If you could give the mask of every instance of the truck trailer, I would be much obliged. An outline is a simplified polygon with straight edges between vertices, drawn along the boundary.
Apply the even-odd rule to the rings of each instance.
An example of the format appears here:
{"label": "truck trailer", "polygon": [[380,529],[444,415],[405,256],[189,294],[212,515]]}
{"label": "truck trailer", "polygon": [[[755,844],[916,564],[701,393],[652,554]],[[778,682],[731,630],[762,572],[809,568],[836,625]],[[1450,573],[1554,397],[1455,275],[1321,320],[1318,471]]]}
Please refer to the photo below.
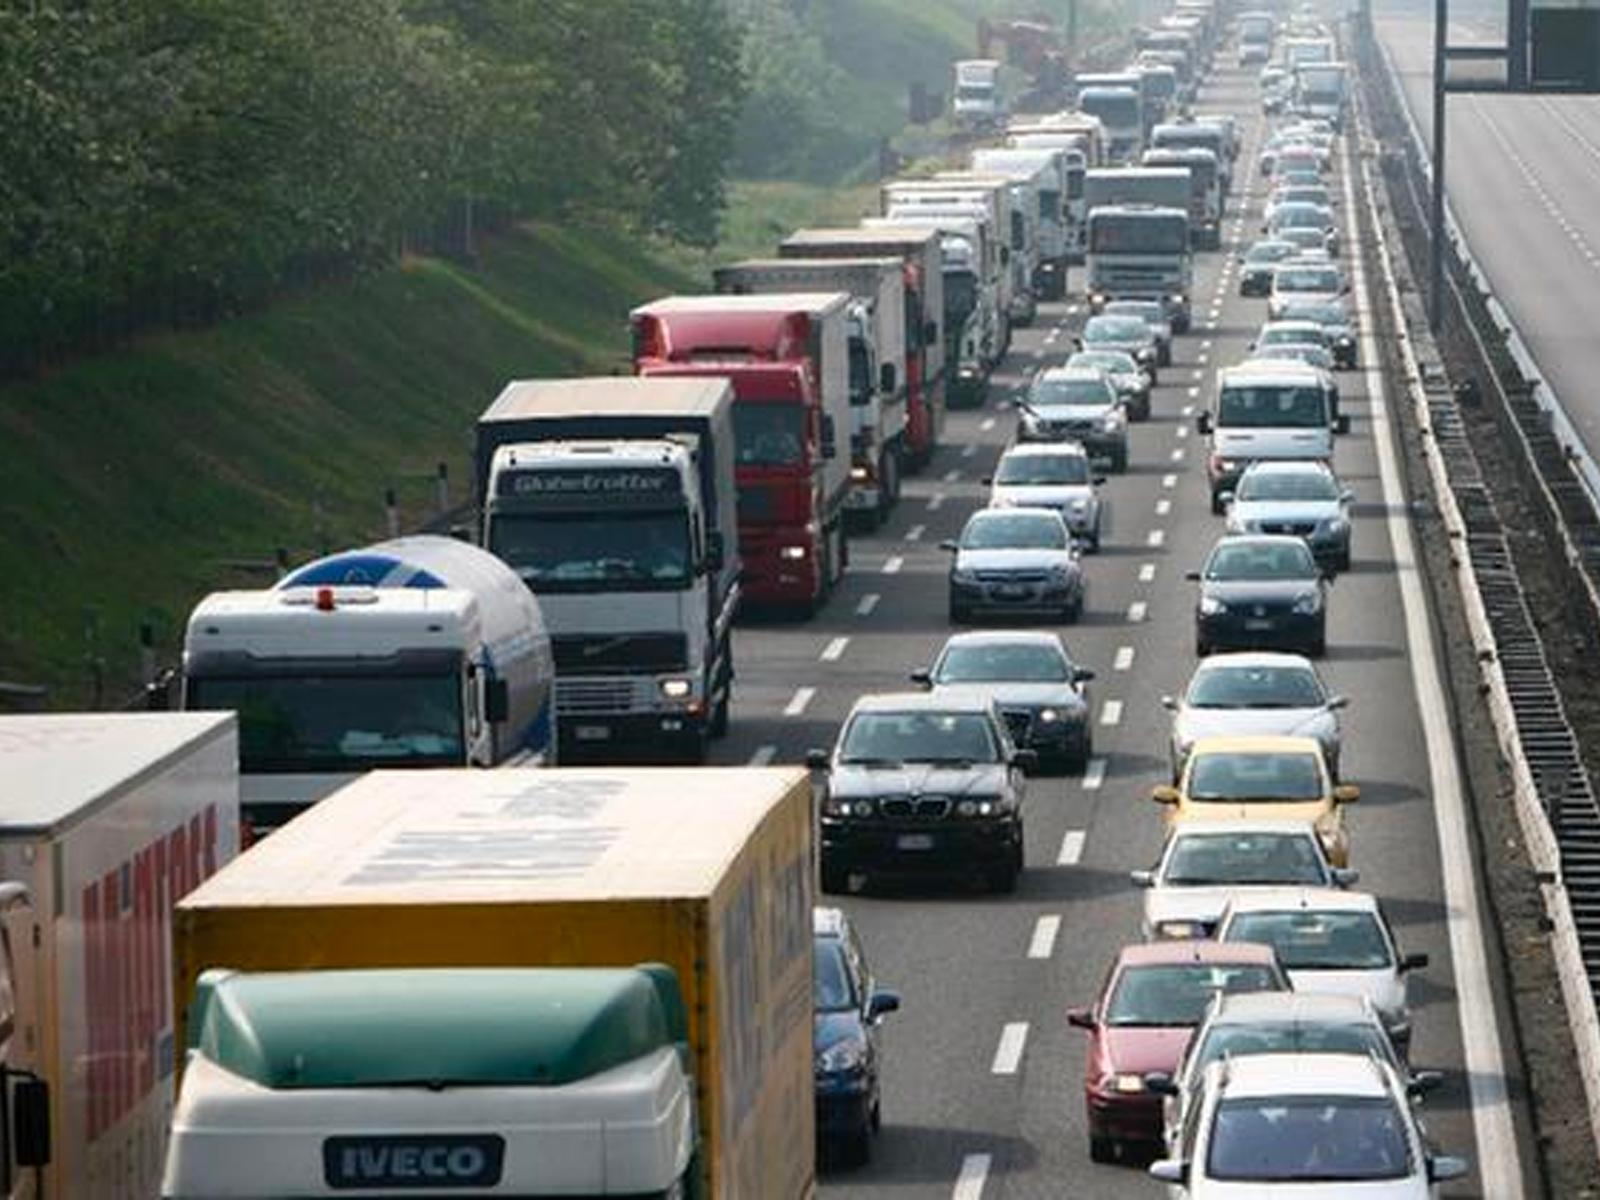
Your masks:
{"label": "truck trailer", "polygon": [[735,526],[733,392],[725,379],[653,380],[610,378],[512,381],[478,420],[476,438],[482,540],[485,548],[507,563],[540,604],[554,656],[556,706],[562,750],[610,759],[642,750],[700,761],[711,739],[725,733],[733,683],[732,625],[740,604],[740,554],[729,542]]}
{"label": "truck trailer", "polygon": [[175,914],[177,990],[194,1001],[181,1031],[186,1056],[162,1195],[169,1200],[332,1196],[383,1197],[428,1186],[427,1195],[805,1200],[814,1194],[814,1105],[812,1093],[812,816],[809,778],[799,769],[563,770],[373,774],[341,791],[189,896]]}
{"label": "truck trailer", "polygon": [[337,553],[292,570],[270,590],[214,593],[197,605],[188,622],[182,669],[182,707],[190,711],[239,711],[239,748],[246,839],[275,828],[363,771],[378,767],[540,765],[555,761],[557,741],[552,652],[539,605],[512,571],[492,554],[452,538],[422,534]]}
{"label": "truck trailer", "polygon": [[1066,199],[1068,163],[1066,149],[1042,147],[1028,148],[999,147],[974,150],[970,156],[974,172],[1008,174],[1027,178],[1036,207],[1036,259],[1032,284],[1036,295],[1041,299],[1060,300],[1065,297],[1068,279],[1068,260],[1066,218]]}
{"label": "truck trailer", "polygon": [[175,1016],[169,915],[174,904],[235,857],[239,842],[238,728],[233,713],[91,713],[0,716],[0,929],[6,975],[0,1003],[5,1022],[6,1103],[0,1105],[7,1196],[42,1196],[47,1200],[126,1200],[157,1195],[174,1098]]}

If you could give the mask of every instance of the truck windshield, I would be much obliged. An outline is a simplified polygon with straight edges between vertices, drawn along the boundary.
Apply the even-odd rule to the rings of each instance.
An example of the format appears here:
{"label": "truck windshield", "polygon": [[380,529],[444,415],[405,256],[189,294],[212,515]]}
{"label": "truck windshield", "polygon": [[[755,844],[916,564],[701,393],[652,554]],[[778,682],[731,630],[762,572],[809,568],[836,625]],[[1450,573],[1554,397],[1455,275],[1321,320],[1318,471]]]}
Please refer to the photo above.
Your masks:
{"label": "truck windshield", "polygon": [[1098,254],[1115,253],[1178,254],[1188,250],[1189,229],[1187,216],[1172,217],[1149,214],[1100,214],[1092,215],[1090,225],[1090,250]]}
{"label": "truck windshield", "polygon": [[419,766],[460,765],[464,760],[461,681],[452,674],[418,676],[309,674],[293,676],[193,677],[187,683],[186,707],[197,710],[236,710],[239,715],[240,768],[246,773],[341,772],[374,766]]}
{"label": "truck windshield", "polygon": [[1062,197],[1059,190],[1041,190],[1039,194],[1039,210],[1041,220],[1048,222],[1059,222],[1062,214]]}
{"label": "truck windshield", "polygon": [[1131,91],[1120,91],[1114,92],[1085,91],[1080,101],[1080,109],[1085,113],[1099,118],[1107,128],[1125,129],[1138,126],[1141,121],[1139,96]]}
{"label": "truck windshield", "polygon": [[[756,467],[790,467],[803,465],[805,411],[797,404],[765,404],[737,402],[733,408],[737,465]],[[852,377],[856,371],[855,358],[858,348],[864,351],[857,342],[851,346]],[[852,380],[852,395],[856,383]]]}
{"label": "truck windshield", "polygon": [[680,510],[661,512],[608,511],[533,515],[512,513],[494,514],[489,525],[489,548],[512,567],[535,593],[658,590],[685,588],[690,580],[690,548],[685,514]]}
{"label": "truck windshield", "polygon": [[976,307],[977,295],[976,277],[971,271],[946,272],[943,277],[944,289],[944,306],[945,328],[953,335],[958,335],[961,328]]}

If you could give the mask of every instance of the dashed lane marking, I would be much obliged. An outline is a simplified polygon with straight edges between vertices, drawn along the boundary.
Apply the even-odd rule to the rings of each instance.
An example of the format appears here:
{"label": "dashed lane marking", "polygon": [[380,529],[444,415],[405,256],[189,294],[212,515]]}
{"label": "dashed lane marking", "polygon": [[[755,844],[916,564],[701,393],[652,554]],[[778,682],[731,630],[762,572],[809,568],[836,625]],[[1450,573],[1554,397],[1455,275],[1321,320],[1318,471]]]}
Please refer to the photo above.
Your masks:
{"label": "dashed lane marking", "polygon": [[861,598],[856,608],[856,614],[863,617],[870,616],[881,600],[880,594],[874,593],[868,593]]}
{"label": "dashed lane marking", "polygon": [[1025,1049],[1029,1026],[1027,1022],[1012,1022],[1006,1024],[1003,1028],[991,1068],[993,1075],[1013,1075],[1017,1073]]}
{"label": "dashed lane marking", "polygon": [[1027,951],[1027,958],[1038,960],[1044,960],[1052,957],[1056,941],[1063,921],[1060,915],[1041,915],[1037,920]]}
{"label": "dashed lane marking", "polygon": [[928,512],[936,511],[941,508],[946,498],[942,493],[935,493],[929,500],[927,506]]}
{"label": "dashed lane marking", "polygon": [[961,473],[958,469],[951,469],[944,474],[943,481],[947,483],[955,482],[960,479]]}
{"label": "dashed lane marking", "polygon": [[904,564],[904,557],[896,555],[889,558],[884,564],[882,569],[882,573],[888,575],[899,574]]}
{"label": "dashed lane marking", "polygon": [[905,535],[905,540],[909,542],[915,542],[920,541],[926,531],[926,525],[918,524],[910,528]]}
{"label": "dashed lane marking", "polygon": [[820,654],[820,660],[826,662],[836,662],[842,658],[851,640],[848,636],[840,636],[831,640]]}
{"label": "dashed lane marking", "polygon": [[980,1153],[964,1155],[952,1195],[952,1200],[981,1200],[992,1160],[989,1154]]}
{"label": "dashed lane marking", "polygon": [[1172,489],[1176,486],[1177,478],[1177,474],[1167,474],[1162,477],[1162,487],[1165,489]]}
{"label": "dashed lane marking", "polygon": [[1151,548],[1159,548],[1165,545],[1165,531],[1162,529],[1153,529],[1147,535],[1147,546]]}
{"label": "dashed lane marking", "polygon": [[1103,702],[1100,723],[1104,727],[1117,727],[1121,722],[1123,710],[1123,702],[1119,700],[1107,700]]}
{"label": "dashed lane marking", "polygon": [[980,422],[980,430],[987,432],[994,429],[996,425],[996,418],[991,416],[984,419]]}
{"label": "dashed lane marking", "polygon": [[1122,646],[1117,650],[1112,668],[1117,671],[1126,671],[1131,669],[1135,656],[1135,649],[1130,646]]}
{"label": "dashed lane marking", "polygon": [[1141,565],[1138,576],[1139,582],[1144,583],[1148,583],[1153,582],[1156,574],[1156,565],[1151,563]]}
{"label": "dashed lane marking", "polygon": [[815,696],[816,689],[812,687],[802,687],[797,689],[793,696],[783,710],[783,715],[787,717],[795,717],[802,714]]}
{"label": "dashed lane marking", "polygon": [[1165,516],[1170,514],[1172,506],[1171,499],[1163,498],[1156,502],[1156,514],[1159,516]]}
{"label": "dashed lane marking", "polygon": [[1133,601],[1129,606],[1127,613],[1127,620],[1131,625],[1143,622],[1146,618],[1148,610],[1147,601]]}
{"label": "dashed lane marking", "polygon": [[764,767],[770,765],[776,756],[777,749],[775,745],[768,744],[761,746],[753,753],[748,761],[749,767]]}

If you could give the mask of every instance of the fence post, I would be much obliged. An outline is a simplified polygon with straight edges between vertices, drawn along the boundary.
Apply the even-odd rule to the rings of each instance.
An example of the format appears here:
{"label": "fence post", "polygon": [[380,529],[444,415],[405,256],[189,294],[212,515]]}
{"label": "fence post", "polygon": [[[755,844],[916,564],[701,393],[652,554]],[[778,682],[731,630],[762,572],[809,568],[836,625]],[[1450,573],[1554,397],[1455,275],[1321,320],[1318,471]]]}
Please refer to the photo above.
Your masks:
{"label": "fence post", "polygon": [[399,537],[400,532],[400,520],[395,489],[391,487],[386,489],[384,499],[387,521],[388,535],[391,539]]}
{"label": "fence post", "polygon": [[441,518],[448,513],[450,508],[450,497],[448,473],[448,464],[442,461],[437,464],[436,473],[436,498],[438,514]]}

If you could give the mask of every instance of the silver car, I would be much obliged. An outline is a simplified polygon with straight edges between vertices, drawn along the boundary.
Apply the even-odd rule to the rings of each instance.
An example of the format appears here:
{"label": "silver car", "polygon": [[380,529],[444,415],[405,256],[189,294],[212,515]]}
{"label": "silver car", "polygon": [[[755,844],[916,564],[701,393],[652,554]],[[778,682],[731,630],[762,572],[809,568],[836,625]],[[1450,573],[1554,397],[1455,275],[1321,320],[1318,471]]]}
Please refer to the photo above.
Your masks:
{"label": "silver car", "polygon": [[991,487],[989,506],[993,508],[1051,508],[1060,513],[1075,538],[1089,551],[1100,550],[1104,507],[1098,488],[1105,478],[1094,475],[1087,452],[1077,443],[1014,444],[1002,454],[993,476],[983,481]]}
{"label": "silver car", "polygon": [[1077,442],[1092,458],[1109,459],[1113,472],[1125,472],[1128,462],[1128,435],[1126,410],[1106,376],[1098,370],[1053,367],[1037,375],[1026,399],[1017,403],[1021,416],[1017,431],[1019,442]]}
{"label": "silver car", "polygon": [[1113,300],[1104,305],[1101,311],[1102,315],[1113,316],[1125,315],[1137,317],[1145,321],[1155,339],[1158,366],[1169,366],[1172,360],[1173,328],[1164,306],[1159,300]]}
{"label": "silver car", "polygon": [[960,539],[941,543],[953,556],[948,579],[950,620],[960,624],[980,613],[1046,615],[1071,623],[1080,617],[1084,608],[1086,584],[1076,545],[1059,512],[1041,508],[981,509],[969,518]]}
{"label": "silver car", "polygon": [[1320,743],[1330,774],[1337,780],[1343,743],[1338,712],[1348,706],[1347,698],[1329,693],[1309,660],[1295,653],[1243,652],[1211,656],[1199,663],[1181,697],[1162,696],[1161,704],[1173,713],[1169,750],[1173,781],[1179,780],[1193,744],[1200,737],[1274,735],[1313,737]]}
{"label": "silver car", "polygon": [[1106,377],[1122,401],[1130,419],[1136,421],[1148,420],[1151,414],[1151,398],[1152,376],[1126,352],[1113,350],[1089,350],[1074,352],[1065,364],[1067,370],[1098,370]]}
{"label": "silver car", "polygon": [[1221,497],[1227,512],[1227,532],[1290,534],[1304,538],[1320,564],[1333,571],[1348,571],[1351,560],[1351,526],[1349,506],[1354,493],[1342,487],[1330,468],[1318,461],[1260,461],[1249,466],[1239,479],[1231,495],[1225,492]]}

